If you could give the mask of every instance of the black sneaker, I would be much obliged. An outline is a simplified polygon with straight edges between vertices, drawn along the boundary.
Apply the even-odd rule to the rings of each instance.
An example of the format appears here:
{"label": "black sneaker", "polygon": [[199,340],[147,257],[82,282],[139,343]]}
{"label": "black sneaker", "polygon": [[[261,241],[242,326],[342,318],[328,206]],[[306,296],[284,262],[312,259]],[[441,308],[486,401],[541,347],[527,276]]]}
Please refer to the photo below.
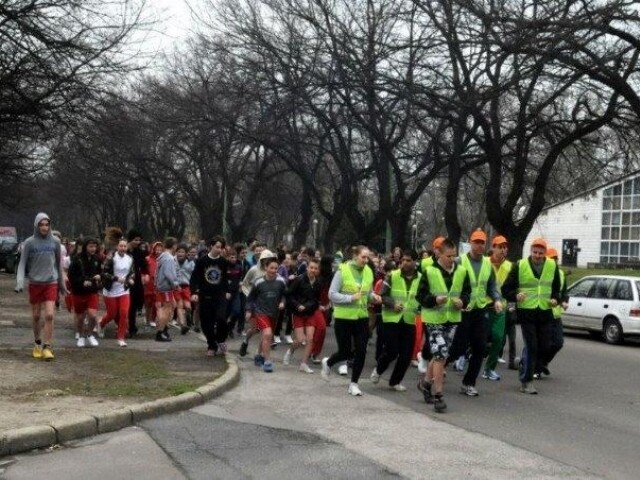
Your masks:
{"label": "black sneaker", "polygon": [[547,376],[551,375],[551,373],[547,366],[543,366],[539,369],[542,370],[539,372]]}
{"label": "black sneaker", "polygon": [[434,404],[434,411],[438,413],[442,413],[446,411],[447,407],[447,406],[442,395],[441,395],[434,397],[433,406]]}
{"label": "black sneaker", "polygon": [[156,334],[155,341],[162,342],[170,342],[171,340],[171,338],[166,335],[162,332],[157,332]]}
{"label": "black sneaker", "polygon": [[181,332],[180,330],[181,335],[185,335],[189,332],[190,328],[189,326],[183,325],[181,328]]}
{"label": "black sneaker", "polygon": [[423,398],[427,404],[434,404],[434,397],[432,393],[432,384],[430,383],[423,382],[422,387]]}
{"label": "black sneaker", "polygon": [[199,326],[195,326],[194,328],[194,332],[199,333],[201,332],[201,328]]}
{"label": "black sneaker", "polygon": [[248,348],[248,343],[246,342],[242,342],[239,351],[239,355],[242,357],[246,356]]}

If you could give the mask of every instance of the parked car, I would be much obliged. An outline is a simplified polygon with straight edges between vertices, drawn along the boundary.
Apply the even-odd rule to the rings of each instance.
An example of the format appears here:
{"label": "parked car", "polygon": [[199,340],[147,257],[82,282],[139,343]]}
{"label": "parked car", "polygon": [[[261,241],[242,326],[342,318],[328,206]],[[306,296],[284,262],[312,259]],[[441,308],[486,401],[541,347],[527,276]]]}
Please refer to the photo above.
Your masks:
{"label": "parked car", "polygon": [[563,326],[567,328],[587,330],[593,338],[603,338],[607,343],[614,344],[622,343],[625,336],[640,335],[640,277],[609,275],[585,276],[568,288],[569,306],[562,316]]}
{"label": "parked car", "polygon": [[18,265],[20,252],[20,245],[18,241],[17,233],[15,227],[0,226],[0,269],[4,269],[8,273],[14,273]]}

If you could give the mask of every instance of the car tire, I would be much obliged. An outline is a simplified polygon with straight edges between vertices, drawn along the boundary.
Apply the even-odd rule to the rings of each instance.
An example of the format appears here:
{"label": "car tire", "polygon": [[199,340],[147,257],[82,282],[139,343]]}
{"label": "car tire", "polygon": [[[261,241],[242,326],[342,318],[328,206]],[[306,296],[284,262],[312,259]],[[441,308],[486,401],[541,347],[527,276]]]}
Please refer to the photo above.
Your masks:
{"label": "car tire", "polygon": [[603,335],[606,343],[613,344],[621,344],[623,341],[623,331],[621,326],[618,320],[614,318],[610,317],[604,320],[603,327]]}

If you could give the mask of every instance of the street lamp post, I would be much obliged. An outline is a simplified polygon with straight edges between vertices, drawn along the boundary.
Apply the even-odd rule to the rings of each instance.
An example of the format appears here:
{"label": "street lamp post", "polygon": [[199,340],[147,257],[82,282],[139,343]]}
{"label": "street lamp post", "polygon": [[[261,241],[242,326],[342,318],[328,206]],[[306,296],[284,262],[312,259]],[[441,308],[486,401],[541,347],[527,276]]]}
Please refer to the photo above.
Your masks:
{"label": "street lamp post", "polygon": [[315,217],[313,220],[313,246],[314,250],[317,249],[317,231],[318,221]]}
{"label": "street lamp post", "polygon": [[416,249],[417,239],[417,228],[418,228],[417,224],[414,223],[412,226],[412,231],[413,240],[412,242],[414,251]]}

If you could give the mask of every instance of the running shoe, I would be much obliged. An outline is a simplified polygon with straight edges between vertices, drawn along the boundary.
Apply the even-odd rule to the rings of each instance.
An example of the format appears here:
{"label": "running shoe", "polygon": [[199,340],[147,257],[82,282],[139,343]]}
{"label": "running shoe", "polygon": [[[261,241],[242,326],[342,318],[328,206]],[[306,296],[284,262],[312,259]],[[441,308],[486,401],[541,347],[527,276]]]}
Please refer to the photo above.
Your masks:
{"label": "running shoe", "polygon": [[282,342],[281,338],[279,337],[281,336],[274,336],[273,343],[277,345],[281,344]]}
{"label": "running shoe", "polygon": [[167,336],[169,335],[165,335],[164,332],[157,332],[156,334],[155,341],[160,342],[169,342],[171,341],[170,337]]}
{"label": "running shoe", "polygon": [[374,367],[374,368],[370,376],[370,379],[373,384],[378,384],[380,380],[380,376],[377,371],[377,367]]}
{"label": "running shoe", "polygon": [[418,352],[417,356],[418,362],[417,368],[420,373],[426,373],[428,365],[428,361],[425,359],[423,359],[421,352]]}
{"label": "running shoe", "polygon": [[497,362],[501,364],[505,364],[506,362],[507,361],[503,359],[505,358],[499,357],[497,360]]}
{"label": "running shoe", "polygon": [[397,384],[389,387],[391,389],[398,392],[406,392],[407,390],[407,388],[401,384]]}
{"label": "running shoe", "polygon": [[547,376],[551,375],[551,373],[547,366],[542,366],[540,370],[541,370],[541,373]]}
{"label": "running shoe", "polygon": [[288,344],[293,344],[293,340],[291,336],[292,335],[286,335],[285,338],[285,342]]}
{"label": "running shoe", "polygon": [[96,338],[92,335],[90,335],[87,339],[88,342],[90,347],[95,347],[99,346],[99,343]]}
{"label": "running shoe", "polygon": [[226,354],[228,350],[227,344],[224,342],[218,344],[218,349],[222,355]]}
{"label": "running shoe", "polygon": [[104,338],[104,328],[101,324],[99,320],[96,324],[96,332],[99,338]]}
{"label": "running shoe", "polygon": [[355,383],[351,382],[348,388],[348,394],[352,396],[362,396],[363,394],[359,387],[357,383]]}
{"label": "running shoe", "polygon": [[117,341],[120,348],[121,347],[127,347],[127,342],[126,344],[125,340],[119,340]]}
{"label": "running shoe", "polygon": [[304,363],[301,363],[299,367],[299,371],[302,372],[310,374],[314,373],[314,370],[309,367],[308,364]]}
{"label": "running shoe", "polygon": [[326,357],[322,359],[321,364],[322,365],[321,370],[321,376],[325,381],[329,381],[329,377],[331,372],[331,368],[328,364],[328,357]]}
{"label": "running shoe", "polygon": [[311,355],[310,357],[310,361],[314,364],[321,364],[322,360],[318,358],[314,355]]}
{"label": "running shoe", "polygon": [[348,368],[347,364],[343,364],[339,366],[338,371],[339,375],[343,376],[347,376],[348,374]]}
{"label": "running shoe", "polygon": [[265,362],[265,358],[260,354],[256,354],[254,357],[254,365],[259,367],[263,366]]}
{"label": "running shoe", "polygon": [[241,344],[239,351],[239,355],[242,357],[246,356],[248,348],[248,343],[245,341],[244,340]]}
{"label": "running shoe", "polygon": [[189,332],[190,328],[190,327],[186,325],[182,325],[180,331],[181,335],[185,335]]}
{"label": "running shoe", "polygon": [[442,395],[437,395],[439,396],[434,397],[433,403],[434,407],[434,411],[438,413],[442,413],[446,411],[447,407],[447,406]]}
{"label": "running shoe", "polygon": [[463,372],[465,368],[466,364],[466,359],[464,356],[460,356],[454,363],[454,370],[458,371],[459,372]]}
{"label": "running shoe", "polygon": [[41,358],[46,361],[49,361],[54,359],[55,358],[52,350],[50,346],[45,346],[42,351],[42,356]]}
{"label": "running shoe", "polygon": [[425,403],[429,404],[433,404],[434,402],[434,397],[432,393],[432,384],[430,383],[425,383],[427,382],[423,383],[423,390],[422,388],[423,397],[425,401]]}
{"label": "running shoe", "polygon": [[292,353],[291,349],[287,349],[287,350],[284,355],[283,360],[283,364],[285,365],[289,365],[291,359]]}
{"label": "running shoe", "polygon": [[262,364],[263,371],[267,373],[271,373],[274,371],[274,367],[272,362],[270,361],[264,361],[263,366]]}
{"label": "running shoe", "polygon": [[84,348],[86,345],[86,341],[85,337],[80,336],[77,340],[76,345],[79,348]]}
{"label": "running shoe", "polygon": [[460,393],[465,395],[474,397],[480,395],[475,387],[476,386],[467,385],[462,385],[461,388]]}
{"label": "running shoe", "polygon": [[32,357],[35,359],[42,359],[42,346],[36,344],[33,349],[32,352]]}
{"label": "running shoe", "polygon": [[497,381],[501,380],[501,375],[499,374],[494,370],[489,369],[485,369],[482,375],[482,378],[490,380]]}
{"label": "running shoe", "polygon": [[522,383],[520,388],[520,392],[527,394],[536,394],[538,393],[536,389],[532,383],[530,382],[524,382],[526,383]]}

